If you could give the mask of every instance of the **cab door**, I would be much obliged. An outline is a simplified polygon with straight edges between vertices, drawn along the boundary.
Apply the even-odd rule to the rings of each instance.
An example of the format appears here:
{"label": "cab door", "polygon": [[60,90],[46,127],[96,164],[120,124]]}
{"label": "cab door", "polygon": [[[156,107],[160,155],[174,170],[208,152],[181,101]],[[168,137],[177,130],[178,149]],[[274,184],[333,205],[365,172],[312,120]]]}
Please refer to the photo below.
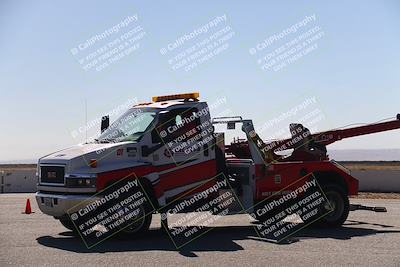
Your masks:
{"label": "cab door", "polygon": [[[193,107],[179,107],[164,113],[160,113],[158,122],[152,133],[152,142],[161,146],[154,152],[158,160],[154,161],[154,165],[158,167],[160,175],[160,181],[167,199],[172,199],[178,197],[184,193],[191,190],[191,194],[201,189],[206,180],[216,176],[216,168],[214,140],[209,138],[213,136],[213,130],[208,113],[204,115],[199,115],[199,108]],[[208,183],[209,186],[214,183]]]}

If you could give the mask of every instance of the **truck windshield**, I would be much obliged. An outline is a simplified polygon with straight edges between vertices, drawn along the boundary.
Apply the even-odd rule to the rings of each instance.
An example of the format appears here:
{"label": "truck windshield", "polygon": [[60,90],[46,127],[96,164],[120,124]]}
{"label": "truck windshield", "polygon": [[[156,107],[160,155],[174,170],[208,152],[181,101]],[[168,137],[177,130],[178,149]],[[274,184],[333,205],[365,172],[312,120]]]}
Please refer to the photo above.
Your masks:
{"label": "truck windshield", "polygon": [[136,109],[131,109],[126,112],[107,128],[95,141],[104,143],[113,142],[133,141],[137,141],[146,131],[150,127],[156,116],[157,112],[153,109],[146,109],[134,108]]}

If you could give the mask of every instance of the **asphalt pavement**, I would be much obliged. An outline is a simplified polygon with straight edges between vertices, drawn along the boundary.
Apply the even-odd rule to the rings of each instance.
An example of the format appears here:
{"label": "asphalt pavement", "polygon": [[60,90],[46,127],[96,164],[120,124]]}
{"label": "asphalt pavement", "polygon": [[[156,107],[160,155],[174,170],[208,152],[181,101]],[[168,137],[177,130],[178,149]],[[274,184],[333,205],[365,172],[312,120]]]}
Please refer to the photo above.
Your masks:
{"label": "asphalt pavement", "polygon": [[[388,199],[352,199],[351,202],[367,205],[386,206],[388,213],[377,213],[365,211],[351,212],[348,220],[343,227],[335,229],[308,228],[297,233],[295,242],[288,244],[276,244],[259,238],[254,229],[254,222],[245,215],[226,216],[219,220],[209,232],[178,250],[174,246],[169,237],[160,228],[160,216],[154,216],[150,230],[146,236],[131,239],[121,238],[109,239],[90,249],[85,246],[81,239],[65,228],[53,218],[43,214],[38,209],[33,194],[23,194],[0,194],[0,266],[102,266],[109,265],[120,266],[193,265],[222,266],[311,266],[315,265],[336,266],[400,266],[400,200]],[[29,215],[23,214],[26,198],[30,198],[34,213]]]}

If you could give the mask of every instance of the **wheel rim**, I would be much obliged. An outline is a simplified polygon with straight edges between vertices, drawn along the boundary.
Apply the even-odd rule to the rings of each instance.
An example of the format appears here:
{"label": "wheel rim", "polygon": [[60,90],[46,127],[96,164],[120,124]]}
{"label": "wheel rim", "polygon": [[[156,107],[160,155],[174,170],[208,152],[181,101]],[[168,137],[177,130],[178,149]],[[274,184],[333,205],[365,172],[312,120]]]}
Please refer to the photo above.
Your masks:
{"label": "wheel rim", "polygon": [[137,215],[132,217],[132,218],[128,220],[132,222],[130,225],[123,229],[123,232],[130,233],[135,233],[137,232],[144,226],[146,217],[145,211],[143,205],[139,206],[141,207],[138,207],[139,211]]}
{"label": "wheel rim", "polygon": [[329,191],[325,193],[328,200],[328,202],[325,206],[325,209],[331,211],[326,215],[324,219],[329,222],[331,222],[336,221],[340,219],[344,211],[344,201],[340,194],[338,192],[334,191]]}

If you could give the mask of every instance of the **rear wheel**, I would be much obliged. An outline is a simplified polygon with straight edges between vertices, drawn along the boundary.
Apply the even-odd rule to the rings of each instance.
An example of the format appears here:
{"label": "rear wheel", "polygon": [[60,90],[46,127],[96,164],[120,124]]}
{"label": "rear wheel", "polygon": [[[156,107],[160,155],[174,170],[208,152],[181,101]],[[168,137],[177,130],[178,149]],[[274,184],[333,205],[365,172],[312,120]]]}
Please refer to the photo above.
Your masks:
{"label": "rear wheel", "polygon": [[339,186],[335,184],[328,184],[323,186],[322,188],[329,202],[324,207],[327,211],[331,210],[331,212],[329,213],[320,220],[319,225],[326,227],[338,227],[342,225],[346,220],[348,216],[350,206],[348,197],[344,190]]}

